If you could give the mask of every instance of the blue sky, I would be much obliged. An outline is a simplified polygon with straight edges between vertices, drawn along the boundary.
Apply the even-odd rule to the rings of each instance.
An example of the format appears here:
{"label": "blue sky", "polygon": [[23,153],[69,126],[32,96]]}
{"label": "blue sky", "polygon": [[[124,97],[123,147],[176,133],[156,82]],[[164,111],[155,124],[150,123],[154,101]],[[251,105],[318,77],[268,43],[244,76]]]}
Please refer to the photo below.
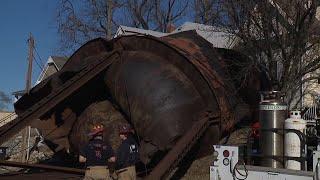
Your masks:
{"label": "blue sky", "polygon": [[[28,46],[27,41],[30,32],[35,39],[35,45],[37,52],[35,55],[37,61],[43,60],[39,63],[44,65],[50,55],[59,55],[57,50],[59,46],[59,37],[55,21],[55,17],[58,0],[0,0],[0,41],[1,39],[0,48],[0,90],[10,95],[12,92],[25,89],[25,83],[27,67]],[[33,66],[33,82],[35,82],[40,73],[41,69],[34,61]],[[181,25],[182,21],[176,24]],[[7,107],[12,110],[12,106]]]}
{"label": "blue sky", "polygon": [[[0,20],[1,24],[0,37],[1,42],[0,45],[0,90],[8,94],[14,91],[25,89],[25,79],[27,68],[28,45],[27,42],[28,36],[30,32],[34,35],[37,51],[43,62],[44,63],[50,55],[55,55],[55,52],[58,46],[58,36],[54,21],[54,15],[56,11],[56,1],[32,0],[0,0]],[[33,82],[35,81],[41,69],[34,63],[33,70]]]}

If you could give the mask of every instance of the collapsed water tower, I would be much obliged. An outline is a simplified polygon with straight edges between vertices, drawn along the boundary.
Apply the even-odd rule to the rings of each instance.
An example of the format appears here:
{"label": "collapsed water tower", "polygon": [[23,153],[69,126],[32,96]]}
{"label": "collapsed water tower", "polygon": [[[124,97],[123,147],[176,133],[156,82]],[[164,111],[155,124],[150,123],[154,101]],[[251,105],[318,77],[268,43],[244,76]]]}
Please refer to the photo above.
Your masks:
{"label": "collapsed water tower", "polygon": [[284,102],[280,92],[278,91],[269,91],[267,92],[262,92],[261,97],[261,101],[259,107],[259,119],[261,127],[260,138],[260,147],[262,156],[261,165],[263,166],[277,168],[283,168],[283,137],[282,132],[285,120],[287,117],[287,106]]}

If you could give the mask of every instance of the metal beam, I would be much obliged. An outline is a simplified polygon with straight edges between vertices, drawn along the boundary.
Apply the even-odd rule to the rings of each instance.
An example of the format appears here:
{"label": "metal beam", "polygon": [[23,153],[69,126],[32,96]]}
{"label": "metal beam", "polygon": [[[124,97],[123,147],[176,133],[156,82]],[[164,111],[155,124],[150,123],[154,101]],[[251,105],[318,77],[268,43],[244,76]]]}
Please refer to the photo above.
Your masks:
{"label": "metal beam", "polygon": [[214,120],[213,122],[211,121],[211,123],[219,123],[220,122],[219,115],[215,115],[207,114],[202,118],[199,121],[195,122],[191,129],[187,132],[185,133],[183,137],[181,137],[175,145],[159,163],[146,178],[146,180],[157,180],[164,179],[168,178],[168,177],[173,170],[179,163],[189,151],[192,147],[203,134],[210,124],[210,120]]}
{"label": "metal beam", "polygon": [[[97,57],[98,61],[85,68],[63,84],[56,90],[52,92],[47,96],[31,107],[28,110],[21,114],[21,116],[15,119],[1,127],[0,128],[0,145],[6,141],[26,126],[30,124],[33,120],[37,119],[60,103],[66,98],[80,88],[86,83],[96,76],[110,65],[119,58],[119,54],[118,49],[109,53],[105,54],[99,57]],[[108,61],[105,59],[110,59]]]}
{"label": "metal beam", "polygon": [[29,169],[34,169],[34,168],[47,170],[61,172],[69,173],[74,174],[84,174],[85,172],[85,170],[83,169],[72,168],[64,167],[53,166],[49,165],[39,164],[32,164],[24,163],[9,161],[0,161],[0,165],[14,167],[24,168]]}

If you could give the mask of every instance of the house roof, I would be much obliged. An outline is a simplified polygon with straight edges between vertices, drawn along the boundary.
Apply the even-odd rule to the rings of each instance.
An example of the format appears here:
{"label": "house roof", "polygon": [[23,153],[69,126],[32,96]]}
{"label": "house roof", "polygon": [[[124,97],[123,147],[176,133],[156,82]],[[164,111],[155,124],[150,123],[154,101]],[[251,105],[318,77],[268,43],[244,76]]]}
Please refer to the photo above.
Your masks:
{"label": "house roof", "polygon": [[49,56],[49,57],[46,64],[44,68],[40,74],[37,81],[36,80],[36,84],[40,83],[41,81],[47,78],[61,69],[67,61],[68,59],[67,57],[57,56]]}
{"label": "house roof", "polygon": [[201,36],[209,42],[215,47],[222,48],[226,48],[230,49],[233,48],[236,43],[236,38],[230,34],[225,31],[227,30],[216,27],[202,24],[201,24],[189,22],[186,22],[171,33],[166,33],[149,30],[147,30],[131,27],[123,26],[119,26],[119,27],[114,37],[115,38],[122,35],[134,35],[132,34],[150,35],[156,37],[161,37],[181,32],[186,31],[194,30]]}
{"label": "house roof", "polygon": [[173,34],[185,31],[196,30],[197,34],[201,36],[209,42],[215,47],[219,48],[223,48],[232,49],[237,43],[238,42],[235,36],[229,33],[227,33],[227,30],[218,27],[201,24],[189,22],[186,22],[171,33],[169,34]]}
{"label": "house roof", "polygon": [[55,56],[51,56],[52,60],[58,69],[59,71],[67,61],[68,58],[67,57]]}
{"label": "house roof", "polygon": [[[48,77],[61,69],[67,61],[68,59],[67,57],[57,56],[49,56],[49,57],[46,64],[44,68],[40,74],[38,78],[38,79],[35,84],[37,84],[43,80],[44,79]],[[11,94],[17,97],[24,95],[26,92],[25,90],[22,90],[14,92]]]}
{"label": "house roof", "polygon": [[131,27],[120,25],[114,37],[115,38],[122,35],[130,35],[137,34],[146,35],[150,35],[156,37],[161,37],[167,35],[167,33],[160,32],[156,31],[142,29]]}

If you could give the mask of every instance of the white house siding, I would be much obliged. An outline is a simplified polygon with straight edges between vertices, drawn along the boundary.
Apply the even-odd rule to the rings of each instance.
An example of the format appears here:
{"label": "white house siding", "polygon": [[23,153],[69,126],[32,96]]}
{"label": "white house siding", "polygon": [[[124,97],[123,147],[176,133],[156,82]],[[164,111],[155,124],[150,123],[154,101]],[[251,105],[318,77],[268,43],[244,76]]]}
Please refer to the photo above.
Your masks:
{"label": "white house siding", "polygon": [[[309,82],[304,85],[303,90],[305,93],[303,100],[303,106],[306,107],[311,107],[317,105],[317,101],[319,101],[320,93],[320,87],[319,80],[317,79],[313,79],[315,80],[310,80]],[[310,76],[317,77],[317,75],[319,79],[319,75],[320,71],[318,69],[317,71],[306,75],[304,78],[309,78]]]}

